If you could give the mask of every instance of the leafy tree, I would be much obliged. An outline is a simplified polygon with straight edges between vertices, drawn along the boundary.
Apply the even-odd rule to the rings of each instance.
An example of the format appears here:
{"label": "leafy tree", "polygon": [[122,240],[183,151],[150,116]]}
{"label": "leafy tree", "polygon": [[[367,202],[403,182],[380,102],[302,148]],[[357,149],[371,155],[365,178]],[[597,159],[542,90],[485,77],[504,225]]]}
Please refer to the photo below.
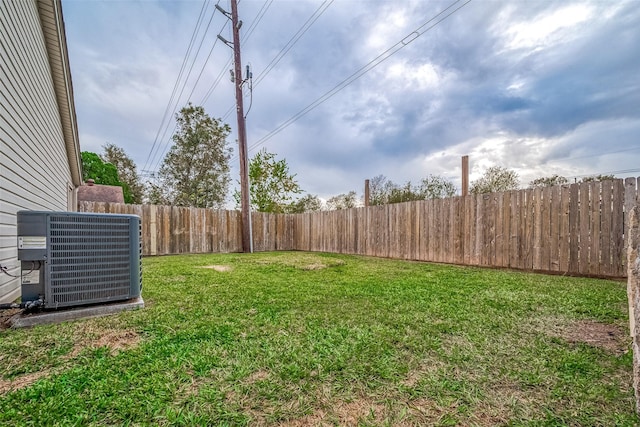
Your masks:
{"label": "leafy tree", "polygon": [[370,205],[378,205],[411,201],[449,197],[453,197],[456,193],[456,189],[453,183],[440,176],[432,175],[422,179],[419,185],[415,186],[409,181],[400,186],[387,179],[384,175],[378,175],[370,180],[369,186],[370,192]]}
{"label": "leafy tree", "polygon": [[83,181],[93,179],[96,184],[118,186],[122,187],[124,199],[125,203],[132,203],[131,193],[128,186],[125,182],[121,182],[118,177],[118,171],[114,165],[103,161],[96,153],[85,151],[81,153],[83,176]]}
{"label": "leafy tree", "polygon": [[519,187],[519,178],[516,172],[512,171],[500,166],[494,166],[487,169],[482,177],[471,183],[470,190],[471,194],[480,194],[496,192],[500,192],[518,189]]}
{"label": "leafy tree", "polygon": [[154,205],[171,205],[171,202],[167,196],[167,192],[160,186],[152,182],[147,182],[147,187],[145,192],[146,198],[146,203]]}
{"label": "leafy tree", "polygon": [[[249,163],[250,197],[251,207],[259,212],[268,212],[281,213],[289,211],[294,195],[302,192],[295,178],[295,174],[290,174],[288,165],[286,159],[276,160],[276,154],[270,153],[263,149],[256,154]],[[234,194],[237,204],[240,204],[240,192],[236,190]]]}
{"label": "leafy tree", "polygon": [[580,182],[584,182],[603,181],[612,180],[616,179],[614,175],[606,175],[598,174],[600,175],[595,175],[582,178]]}
{"label": "leafy tree", "polygon": [[436,199],[452,197],[456,195],[456,187],[452,182],[440,176],[434,175],[429,175],[428,177],[421,180],[420,186],[418,192],[422,199]]}
{"label": "leafy tree", "polygon": [[220,208],[224,204],[227,194],[230,179],[229,174],[229,161],[231,150],[227,145],[226,139],[230,132],[230,127],[219,120],[209,117],[202,106],[194,106],[190,103],[176,114],[177,130],[172,139],[174,144],[165,157],[159,172],[160,186],[163,190],[164,198],[170,204],[178,206],[189,206],[205,208]]}
{"label": "leafy tree", "polygon": [[555,174],[548,177],[541,177],[531,181],[529,185],[531,187],[529,188],[548,187],[566,184],[568,181],[566,177]]}
{"label": "leafy tree", "polygon": [[390,189],[388,184],[391,184],[391,189],[396,185],[391,182],[383,175],[378,175],[371,179],[370,178],[369,187],[369,205],[382,205],[388,203],[388,193]]}
{"label": "leafy tree", "polygon": [[393,186],[390,190],[388,196],[387,203],[398,203],[419,200],[423,199],[422,195],[419,193],[419,189],[413,186],[409,180],[402,186]]}
{"label": "leafy tree", "polygon": [[103,162],[112,164],[116,167],[119,180],[127,185],[130,195],[128,203],[141,204],[144,191],[144,187],[137,172],[136,166],[132,159],[127,155],[123,149],[111,143],[108,143],[103,146],[104,154],[100,156]]}
{"label": "leafy tree", "polygon": [[300,198],[291,204],[288,210],[289,213],[297,213],[312,212],[321,211],[323,207],[322,202],[317,195],[306,194],[306,195]]}
{"label": "leafy tree", "polygon": [[359,201],[357,195],[355,191],[351,191],[345,194],[340,194],[331,198],[327,200],[327,208],[330,210],[339,210],[353,208],[359,206]]}

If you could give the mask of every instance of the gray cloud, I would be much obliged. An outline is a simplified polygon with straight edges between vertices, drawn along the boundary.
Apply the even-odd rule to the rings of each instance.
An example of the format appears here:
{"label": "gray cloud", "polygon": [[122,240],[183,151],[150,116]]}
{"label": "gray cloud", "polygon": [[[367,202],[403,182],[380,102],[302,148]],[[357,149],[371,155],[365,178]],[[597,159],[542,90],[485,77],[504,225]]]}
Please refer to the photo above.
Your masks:
{"label": "gray cloud", "polygon": [[[475,1],[465,7],[260,146],[286,158],[304,189],[325,197],[362,187],[362,180],[383,173],[394,181],[417,180],[431,172],[458,179],[460,154],[470,154],[474,174],[493,164],[516,168],[524,180],[551,173],[574,175],[634,168],[640,161],[640,150],[634,151],[640,131],[640,86],[636,77],[640,64],[640,11],[634,2],[580,2],[548,1],[515,3]],[[153,143],[202,2],[84,2],[64,0],[64,8],[82,147],[96,152],[105,141],[122,146],[142,168]],[[445,4],[419,1],[386,2],[355,1],[334,3],[255,89],[247,124],[250,146],[440,11]],[[275,2],[243,46],[243,62],[250,64],[257,77],[321,2]],[[199,102],[220,72],[226,73],[204,106],[211,115],[221,118],[233,105],[233,87],[223,66],[231,54],[228,47],[218,44],[193,95],[193,102]],[[190,90],[225,18],[215,15],[186,92]],[[263,3],[243,0],[240,6],[246,32]],[[235,128],[234,110],[225,120]],[[159,142],[163,148],[169,137]]]}

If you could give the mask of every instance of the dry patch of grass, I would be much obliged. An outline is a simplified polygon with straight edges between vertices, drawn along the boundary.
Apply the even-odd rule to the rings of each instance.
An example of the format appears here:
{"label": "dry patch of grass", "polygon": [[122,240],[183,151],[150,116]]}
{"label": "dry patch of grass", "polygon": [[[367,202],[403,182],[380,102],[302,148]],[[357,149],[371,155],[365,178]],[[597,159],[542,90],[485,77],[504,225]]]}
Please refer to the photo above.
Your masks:
{"label": "dry patch of grass", "polygon": [[13,391],[19,390],[30,386],[37,381],[42,378],[49,377],[53,373],[53,369],[48,369],[46,370],[40,371],[20,376],[12,380],[6,380],[0,379],[0,395]]}
{"label": "dry patch of grass", "polygon": [[15,315],[21,312],[23,310],[19,309],[11,309],[7,310],[0,310],[0,330],[9,328],[10,326],[10,319]]}
{"label": "dry patch of grass", "polygon": [[607,324],[591,320],[580,320],[582,321],[573,322],[555,333],[554,335],[564,339],[571,343],[583,343],[595,347],[600,348],[617,355],[623,354],[628,351],[628,338],[623,328],[615,325]]}
{"label": "dry patch of grass", "polygon": [[43,378],[47,378],[62,371],[69,365],[86,349],[95,349],[105,347],[109,349],[111,355],[116,355],[120,352],[137,346],[141,340],[139,334],[131,330],[123,330],[111,329],[96,325],[90,321],[77,322],[73,323],[73,347],[68,353],[60,357],[61,365],[55,366],[44,367],[38,371],[25,374],[9,380],[0,379],[0,395],[13,391],[19,390],[30,386],[37,381]]}
{"label": "dry patch of grass", "polygon": [[251,384],[268,379],[270,377],[270,373],[267,371],[263,370],[259,370],[259,371],[254,372],[247,377],[243,382],[246,384]]}
{"label": "dry patch of grass", "polygon": [[232,267],[227,265],[209,265],[205,266],[201,266],[197,268],[211,269],[214,270],[218,272],[228,272],[232,271]]}
{"label": "dry patch of grass", "polygon": [[387,412],[384,405],[374,402],[366,398],[362,398],[347,402],[336,402],[326,409],[319,409],[310,414],[300,418],[280,423],[281,426],[290,427],[327,426],[339,425],[354,426],[359,425],[364,421],[380,423],[386,418]]}
{"label": "dry patch of grass", "polygon": [[630,339],[624,328],[617,325],[599,322],[594,320],[581,320],[573,321],[562,318],[550,317],[535,321],[533,327],[537,332],[542,332],[550,336],[560,338],[572,344],[586,344],[590,346],[602,349],[614,355],[621,355],[628,352]]}
{"label": "dry patch of grass", "polygon": [[89,321],[75,323],[73,333],[73,348],[70,353],[65,356],[65,360],[75,359],[84,349],[95,349],[105,347],[109,349],[111,355],[116,355],[120,352],[135,347],[140,343],[141,339],[140,335],[135,331],[126,329],[114,329]]}
{"label": "dry patch of grass", "polygon": [[291,267],[305,271],[312,271],[345,265],[345,261],[343,260],[310,253],[290,253],[289,256],[281,258],[275,258],[271,260],[267,260],[257,261],[257,264],[268,265],[279,265],[289,267]]}

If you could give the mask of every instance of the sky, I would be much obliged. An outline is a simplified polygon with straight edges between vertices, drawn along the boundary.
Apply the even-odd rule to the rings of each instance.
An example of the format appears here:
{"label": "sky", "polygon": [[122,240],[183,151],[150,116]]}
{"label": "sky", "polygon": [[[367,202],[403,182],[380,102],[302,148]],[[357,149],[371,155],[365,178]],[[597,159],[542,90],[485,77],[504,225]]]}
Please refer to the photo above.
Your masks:
{"label": "sky", "polygon": [[[240,0],[242,68],[249,64],[253,77],[252,94],[245,84],[244,96],[249,157],[263,148],[286,160],[304,192],[326,198],[354,190],[362,195],[365,179],[383,175],[395,183],[417,182],[431,174],[445,177],[461,188],[461,156],[469,155],[471,181],[478,179],[489,166],[501,166],[516,171],[524,188],[534,178],[559,174],[573,181],[587,175],[613,173],[618,177],[640,176],[640,1],[458,0]],[[229,78],[232,50],[216,37],[233,40],[227,18],[214,8],[215,2],[200,0],[143,1],[123,0],[62,0],[81,149],[99,153],[107,142],[122,147],[145,177],[159,169],[175,126],[174,113],[188,102],[204,106],[206,113],[231,125],[231,178],[234,186],[239,178],[234,87]],[[230,12],[230,0],[220,0],[219,5]]]}

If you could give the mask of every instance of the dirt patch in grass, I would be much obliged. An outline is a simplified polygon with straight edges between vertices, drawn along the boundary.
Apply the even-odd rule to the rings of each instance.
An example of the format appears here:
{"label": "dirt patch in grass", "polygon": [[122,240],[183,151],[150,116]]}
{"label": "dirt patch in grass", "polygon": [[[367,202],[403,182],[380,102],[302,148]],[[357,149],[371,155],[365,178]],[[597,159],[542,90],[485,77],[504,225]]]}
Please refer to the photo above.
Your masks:
{"label": "dirt patch in grass", "polygon": [[4,380],[0,379],[0,396],[9,392],[19,390],[28,387],[37,381],[42,378],[47,377],[52,374],[53,370],[45,370],[36,372],[23,375],[12,380]]}
{"label": "dirt patch in grass", "polygon": [[415,369],[409,371],[405,379],[400,383],[404,386],[411,388],[415,387],[419,382],[422,379],[428,376],[436,374],[440,370],[444,369],[448,366],[440,360],[436,359],[433,359],[428,361],[424,361]]}
{"label": "dirt patch in grass", "polygon": [[251,384],[268,379],[270,377],[270,373],[267,371],[263,370],[259,370],[259,371],[254,372],[247,377],[243,382],[246,384]]}
{"label": "dirt patch in grass", "polygon": [[10,322],[11,317],[21,312],[23,310],[19,309],[10,309],[6,310],[0,310],[0,330],[4,329],[8,329],[11,326],[9,320]]}
{"label": "dirt patch in grass", "polygon": [[306,265],[301,267],[302,270],[310,271],[323,269],[328,267],[327,266],[326,264],[318,263],[311,263],[313,264]]}
{"label": "dirt patch in grass", "polygon": [[370,421],[381,422],[385,419],[386,413],[384,405],[373,402],[368,399],[362,398],[347,402],[338,402],[332,405],[330,410],[319,409],[313,413],[298,419],[288,421],[279,424],[280,426],[293,427],[322,426],[331,426],[336,425],[355,426],[359,425],[364,421]]}
{"label": "dirt patch in grass", "polygon": [[344,265],[346,264],[344,260],[325,257],[313,254],[302,253],[300,254],[293,254],[285,258],[279,258],[264,260],[259,260],[255,263],[262,265],[280,265],[288,267],[291,267],[305,271],[312,271]]}
{"label": "dirt patch in grass", "polygon": [[211,269],[214,270],[218,272],[228,272],[232,271],[232,267],[227,265],[210,265],[206,266],[201,266],[197,268]]}
{"label": "dirt patch in grass", "polygon": [[87,348],[98,349],[96,348],[107,347],[112,355],[115,355],[122,351],[127,350],[136,346],[140,343],[141,339],[137,332],[130,330],[120,330],[106,329],[88,324],[84,324],[74,331],[74,346],[70,353],[63,358],[66,360],[75,359],[81,352]]}
{"label": "dirt patch in grass", "polygon": [[611,353],[618,355],[626,353],[629,348],[628,338],[623,328],[615,325],[603,323],[591,320],[580,320],[582,321],[573,322],[550,331],[550,335],[562,338],[571,343],[583,343],[595,347],[603,349]]}
{"label": "dirt patch in grass", "polygon": [[115,355],[121,351],[137,346],[142,338],[135,332],[130,330],[121,330],[105,329],[88,323],[78,323],[78,327],[73,333],[73,347],[69,353],[61,357],[62,365],[54,367],[45,368],[39,371],[22,375],[11,380],[6,380],[0,379],[0,395],[13,391],[22,389],[30,386],[41,378],[45,378],[63,370],[74,359],[86,349],[90,348],[94,349],[104,347],[108,348],[111,355]]}

